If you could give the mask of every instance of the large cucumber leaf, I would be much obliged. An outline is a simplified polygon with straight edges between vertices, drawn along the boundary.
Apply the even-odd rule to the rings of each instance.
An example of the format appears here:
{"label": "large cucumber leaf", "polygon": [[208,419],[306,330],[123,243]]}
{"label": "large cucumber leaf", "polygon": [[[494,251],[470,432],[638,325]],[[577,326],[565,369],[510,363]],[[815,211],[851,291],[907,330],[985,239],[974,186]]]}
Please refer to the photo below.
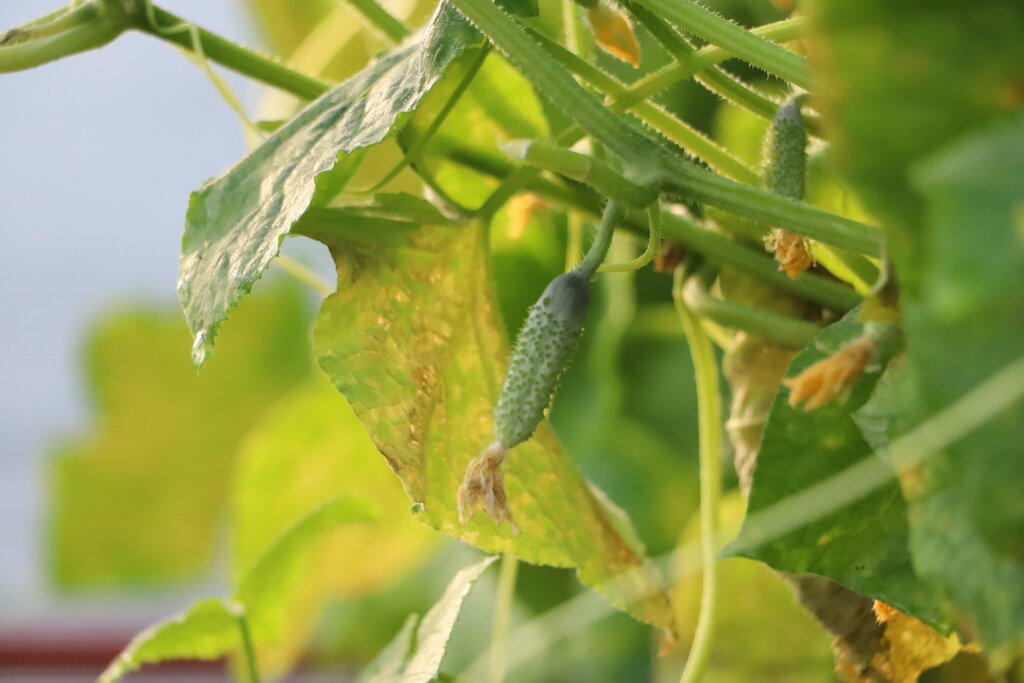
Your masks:
{"label": "large cucumber leaf", "polygon": [[404,244],[396,248],[342,241],[332,247],[339,275],[338,293],[325,300],[315,331],[315,347],[321,366],[348,401],[419,509],[418,517],[433,527],[492,552],[510,552],[529,562],[578,568],[581,580],[642,620],[670,629],[673,621],[669,603],[657,580],[647,571],[643,551],[621,527],[619,517],[596,497],[562,451],[552,431],[543,424],[532,440],[514,449],[504,463],[506,486],[511,507],[522,533],[516,535],[479,516],[466,525],[459,524],[455,494],[468,464],[492,441],[492,414],[508,349],[491,296],[483,228],[474,224],[461,228],[430,226],[406,236]]}
{"label": "large cucumber leaf", "polygon": [[332,169],[339,155],[376,145],[393,133],[402,116],[414,110],[419,102],[466,47],[479,41],[479,34],[444,0],[424,29],[309,105],[225,174],[206,183],[190,200],[182,251],[179,292],[194,339],[193,361],[201,365],[211,350],[217,330],[239,298],[249,291],[277,253],[281,242],[314,199],[318,176]]}

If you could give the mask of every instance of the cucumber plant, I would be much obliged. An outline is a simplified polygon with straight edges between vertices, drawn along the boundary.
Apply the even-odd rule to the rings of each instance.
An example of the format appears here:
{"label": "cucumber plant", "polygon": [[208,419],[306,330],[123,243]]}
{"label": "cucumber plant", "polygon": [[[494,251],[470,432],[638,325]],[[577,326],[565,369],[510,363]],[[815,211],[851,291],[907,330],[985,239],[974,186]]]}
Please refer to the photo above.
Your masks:
{"label": "cucumber plant", "polygon": [[[884,0],[806,0],[790,18],[760,0],[741,4],[776,21],[750,30],[692,0],[444,0],[407,7],[408,22],[373,0],[350,0],[372,44],[386,48],[344,81],[307,73],[196,26],[147,0],[81,0],[0,36],[0,72],[25,70],[108,44],[129,30],[147,34],[193,55],[244,122],[255,144],[239,163],[195,192],[187,208],[178,288],[198,367],[205,362],[229,313],[271,265],[285,236],[307,237],[327,245],[338,268],[338,289],[324,300],[313,339],[319,364],[402,483],[418,521],[492,553],[504,552],[490,653],[489,680],[502,681],[519,656],[507,623],[516,596],[516,562],[575,568],[582,582],[658,633],[664,658],[641,673],[701,681],[723,663],[715,649],[736,634],[714,629],[729,595],[718,595],[720,546],[732,532],[718,524],[723,426],[730,437],[748,513],[724,556],[743,555],[785,574],[808,611],[832,635],[838,673],[848,681],[913,681],[930,668],[934,680],[956,680],[968,668],[1013,681],[1024,658],[1024,525],[1020,514],[1024,319],[1022,45],[1023,6],[1014,0],[932,3],[909,21]],[[232,597],[209,599],[138,637],[110,667],[105,681],[162,658],[240,656],[242,675],[257,680],[281,634],[305,553],[330,525],[375,520],[372,506],[335,494],[300,516],[241,577]],[[674,598],[683,576],[662,577],[642,544],[658,524],[680,530],[654,492],[687,490],[675,456],[689,412],[658,423],[665,407],[688,405],[691,387],[675,381],[671,362],[641,381],[629,368],[644,360],[624,351],[645,333],[690,347],[697,398],[700,548],[679,547],[676,554],[701,556],[702,590],[695,630],[684,638]],[[463,596],[489,563],[460,572],[451,590],[420,622],[413,617],[365,674],[367,681],[435,678]],[[286,121],[253,123],[213,69],[219,64],[300,101]],[[303,40],[320,41],[346,7],[318,7],[319,25],[289,3],[255,2],[264,11],[302,26]],[[634,503],[622,511],[582,476],[548,425],[548,413],[583,469],[620,468],[603,482]],[[724,355],[732,412],[724,421],[715,342]],[[596,409],[577,387],[590,372],[599,377]],[[615,447],[629,462],[596,464],[591,454]],[[500,318],[520,329],[509,351]],[[597,231],[579,265],[571,265],[594,224]],[[326,48],[335,57],[363,47],[354,42]],[[764,173],[755,163],[764,122]],[[538,278],[520,266],[547,262]],[[809,146],[829,163],[809,164]],[[587,357],[566,371],[578,346]],[[677,85],[687,102],[663,95]],[[479,681],[481,664],[462,673]]]}

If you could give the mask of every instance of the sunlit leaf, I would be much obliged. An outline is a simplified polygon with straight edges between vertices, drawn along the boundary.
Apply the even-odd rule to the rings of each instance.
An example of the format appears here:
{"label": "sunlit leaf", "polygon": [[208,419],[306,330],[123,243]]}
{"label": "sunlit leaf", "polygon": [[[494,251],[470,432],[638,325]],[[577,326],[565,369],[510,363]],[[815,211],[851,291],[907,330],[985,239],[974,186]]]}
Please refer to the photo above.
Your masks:
{"label": "sunlit leaf", "polygon": [[250,426],[278,397],[311,373],[304,309],[297,291],[290,288],[262,293],[238,312],[235,329],[222,340],[230,352],[198,375],[187,359],[188,331],[177,311],[137,311],[116,316],[100,324],[88,342],[88,375],[98,415],[89,435],[62,450],[53,464],[51,529],[54,574],[60,583],[70,586],[149,582],[181,578],[203,569],[210,560],[236,447]]}
{"label": "sunlit leaf", "polygon": [[[462,228],[426,227],[398,249],[368,249],[355,244],[333,249],[339,272],[338,293],[325,302],[315,332],[315,348],[322,368],[346,397],[384,457],[400,477],[425,523],[491,552],[510,552],[529,562],[578,568],[581,580],[642,620],[664,627],[671,627],[671,613],[666,597],[646,570],[642,551],[617,532],[608,512],[594,497],[545,424],[531,440],[511,452],[504,466],[509,502],[522,533],[517,536],[480,516],[464,526],[457,521],[456,492],[468,464],[492,441],[492,414],[507,348],[490,295],[482,230],[473,225]],[[629,572],[613,586],[606,582]]]}
{"label": "sunlit leaf", "polygon": [[[881,600],[930,623],[946,627],[934,599],[919,580],[911,564],[905,503],[895,480],[857,502],[825,517],[812,519],[806,525],[779,538],[761,540],[756,527],[746,521],[739,535],[725,552],[760,560],[776,569],[796,574],[808,572],[831,578],[861,594]],[[885,363],[895,351],[894,345],[880,347],[876,370],[865,372],[854,385],[849,396],[812,411],[791,407],[788,388],[781,389],[772,405],[757,458],[749,500],[748,515],[752,515],[838,473],[866,457],[876,457],[850,413],[867,401]],[[856,320],[857,311],[822,331],[812,344],[793,360],[788,373],[791,377],[862,335],[864,326]]]}
{"label": "sunlit leaf", "polygon": [[391,134],[400,117],[411,111],[467,45],[477,42],[479,34],[445,2],[441,2],[431,21],[417,37],[380,56],[362,71],[313,102],[225,174],[208,182],[191,197],[183,242],[179,292],[195,341],[193,360],[201,365],[211,349],[219,326],[239,298],[247,293],[279,251],[280,242],[309,206],[315,192],[317,176],[334,167],[337,155],[377,144]]}
{"label": "sunlit leaf", "polygon": [[140,633],[106,670],[100,678],[101,683],[111,683],[143,665],[173,659],[218,659],[238,649],[241,642],[241,629],[245,622],[254,642],[262,642],[272,637],[276,624],[283,616],[305,568],[311,560],[308,550],[313,541],[327,531],[344,523],[373,520],[376,515],[374,507],[364,500],[350,497],[339,497],[320,506],[286,531],[253,566],[240,581],[234,596],[229,599],[210,598],[199,601],[183,613],[158,624]]}
{"label": "sunlit leaf", "polygon": [[254,623],[254,628],[267,635],[267,641],[258,648],[261,669],[270,674],[281,674],[303,652],[328,600],[360,596],[398,581],[427,558],[440,537],[412,518],[401,484],[383,462],[348,405],[322,376],[291,394],[260,427],[248,435],[236,468],[232,526],[232,563],[234,575],[240,579],[283,531],[326,501],[347,493],[371,499],[382,512],[376,525],[345,525],[316,540],[307,551],[313,559],[305,566],[288,602],[279,604],[278,612],[263,612],[268,624]]}

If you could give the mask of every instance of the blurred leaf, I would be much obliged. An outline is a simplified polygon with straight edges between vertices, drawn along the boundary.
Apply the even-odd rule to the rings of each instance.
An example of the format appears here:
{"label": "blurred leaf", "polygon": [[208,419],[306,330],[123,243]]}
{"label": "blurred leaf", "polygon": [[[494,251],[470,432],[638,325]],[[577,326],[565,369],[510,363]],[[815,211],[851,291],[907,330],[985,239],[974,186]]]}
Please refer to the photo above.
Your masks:
{"label": "blurred leaf", "polygon": [[294,0],[247,0],[247,4],[254,8],[258,26],[275,54],[283,56],[291,55],[295,49],[309,34],[338,4],[338,0],[302,0],[298,2]]}
{"label": "blurred leaf", "polygon": [[[492,552],[510,552],[528,562],[577,567],[582,581],[603,593],[615,604],[647,622],[671,629],[671,614],[667,599],[646,567],[642,550],[617,533],[608,512],[594,497],[545,424],[531,440],[512,451],[503,466],[509,502],[522,533],[516,536],[480,515],[465,526],[458,523],[456,492],[467,466],[492,440],[492,413],[508,348],[491,299],[482,229],[473,225],[462,228],[428,227],[410,236],[404,248],[367,250],[355,244],[333,250],[339,273],[338,293],[325,301],[315,332],[315,346],[322,368],[347,398],[380,451],[405,483],[406,492],[420,508],[419,517],[435,528]],[[613,585],[606,582],[628,572]]]}
{"label": "blurred leaf", "polygon": [[[872,668],[893,683],[916,683],[924,671],[940,666],[953,659],[963,649],[956,633],[945,637],[926,624],[887,605],[876,601],[874,607],[875,616],[885,629],[880,645],[872,660]],[[857,670],[849,659],[839,664],[839,672],[845,680],[872,683],[877,680],[874,674],[870,677]]]}
{"label": "blurred leaf", "polygon": [[[809,572],[830,578],[863,595],[883,601],[940,628],[948,628],[934,600],[914,572],[909,554],[906,509],[898,484],[894,481],[862,499],[781,537],[762,541],[756,528],[746,521],[739,535],[724,552],[760,560],[778,570],[796,574]],[[873,372],[870,367],[854,384],[850,396],[809,412],[789,406],[789,389],[781,388],[771,408],[757,459],[749,500],[748,517],[840,472],[872,454],[872,449],[850,414],[868,399],[885,363],[896,352],[895,344],[880,347]],[[787,375],[792,376],[864,334],[855,311],[822,331],[811,345],[795,357]]]}
{"label": "blurred leaf", "polygon": [[[816,683],[828,679],[834,665],[827,636],[811,615],[798,604],[792,590],[781,577],[760,563],[741,558],[730,558],[719,562],[717,571],[718,591],[715,628],[720,635],[714,640],[709,667],[704,680],[708,683],[738,683],[767,680],[795,683]],[[702,577],[698,551],[700,534],[698,517],[693,517],[684,529],[677,547],[695,551],[678,553],[674,574],[679,577],[672,592],[682,643],[692,642],[699,612]],[[720,507],[719,533],[725,539],[738,531],[744,515],[745,503],[737,490],[723,498]],[[786,647],[780,647],[777,639],[765,635],[785,633]],[[678,672],[678,664],[673,657],[671,669]]]}
{"label": "blurred leaf", "polygon": [[317,537],[337,525],[358,521],[369,521],[375,517],[374,508],[365,501],[350,497],[339,497],[320,506],[281,535],[277,540],[243,577],[233,598],[225,600],[215,598],[200,600],[185,612],[145,630],[136,637],[100,677],[100,683],[111,683],[143,665],[173,659],[217,659],[237,649],[241,642],[242,618],[247,619],[253,640],[258,643],[272,637],[277,624],[287,609],[290,599],[302,577],[302,570],[310,561],[308,548]]}
{"label": "blurred leaf", "polygon": [[183,577],[203,569],[209,563],[236,447],[247,430],[275,399],[311,373],[302,302],[295,288],[282,288],[261,293],[238,312],[235,329],[223,339],[229,352],[199,375],[187,360],[188,332],[178,312],[139,311],[114,317],[100,324],[88,343],[88,372],[97,414],[96,425],[85,439],[62,449],[53,463],[51,532],[54,576],[62,585],[77,586],[161,581]]}
{"label": "blurred leaf", "polygon": [[321,376],[292,393],[246,440],[236,469],[232,527],[232,572],[239,580],[287,528],[324,502],[344,493],[370,498],[383,511],[377,525],[348,525],[320,538],[307,551],[313,559],[305,567],[288,603],[279,603],[280,613],[264,612],[269,625],[254,624],[254,628],[266,632],[271,640],[259,648],[260,668],[271,674],[280,674],[290,666],[305,649],[327,601],[361,595],[395,583],[426,560],[439,537],[413,519],[399,481],[379,457],[368,437],[342,396]]}
{"label": "blurred leaf", "polygon": [[[1019,117],[956,145],[922,168],[916,177],[929,201],[934,246],[920,255],[924,299],[911,299],[905,307],[909,357],[889,372],[870,402],[858,414],[858,421],[882,448],[1021,355],[1020,339],[1024,329],[1024,248],[1018,217],[1024,198],[1022,175],[1024,118]],[[1024,486],[1019,454],[1024,418],[1020,404],[996,416],[969,436],[900,478],[911,512],[911,548],[916,569],[973,620],[997,669],[1024,650],[1024,565],[1021,561],[1022,514],[1020,492]]]}
{"label": "blurred leaf", "polygon": [[1024,4],[1017,0],[988,0],[979,3],[960,0],[914,0],[896,3],[886,0],[814,0],[803,3],[815,29],[810,39],[819,90],[815,99],[825,115],[837,166],[847,176],[866,208],[883,221],[903,288],[912,296],[919,286],[918,251],[933,238],[924,231],[924,202],[911,183],[908,171],[914,163],[934,153],[962,134],[1019,107],[1024,93],[1024,43],[1020,36],[1024,18]]}
{"label": "blurred leaf", "polygon": [[410,616],[401,630],[373,663],[358,678],[358,683],[428,683],[436,678],[450,637],[464,600],[473,585],[498,556],[491,556],[458,572],[447,587],[444,594],[417,624],[415,615]]}
{"label": "blurred leaf", "polygon": [[313,102],[225,174],[208,182],[191,197],[182,249],[179,292],[195,341],[193,361],[201,365],[212,348],[217,329],[239,298],[248,292],[278,252],[280,242],[306,210],[315,194],[317,176],[334,167],[337,155],[377,144],[389,136],[401,116],[411,111],[467,46],[478,41],[480,36],[449,4],[442,2],[429,25],[414,39],[380,56],[359,73]]}

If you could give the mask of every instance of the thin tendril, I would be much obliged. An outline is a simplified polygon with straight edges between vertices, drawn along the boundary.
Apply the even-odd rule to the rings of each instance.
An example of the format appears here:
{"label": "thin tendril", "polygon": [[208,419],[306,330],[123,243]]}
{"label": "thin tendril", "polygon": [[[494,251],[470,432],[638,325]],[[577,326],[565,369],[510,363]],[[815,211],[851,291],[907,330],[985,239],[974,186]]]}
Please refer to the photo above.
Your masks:
{"label": "thin tendril", "polygon": [[647,248],[641,255],[624,263],[600,266],[597,272],[627,272],[637,270],[644,267],[652,261],[658,252],[661,241],[661,226],[660,207],[658,202],[654,202],[648,209],[649,237]]}

